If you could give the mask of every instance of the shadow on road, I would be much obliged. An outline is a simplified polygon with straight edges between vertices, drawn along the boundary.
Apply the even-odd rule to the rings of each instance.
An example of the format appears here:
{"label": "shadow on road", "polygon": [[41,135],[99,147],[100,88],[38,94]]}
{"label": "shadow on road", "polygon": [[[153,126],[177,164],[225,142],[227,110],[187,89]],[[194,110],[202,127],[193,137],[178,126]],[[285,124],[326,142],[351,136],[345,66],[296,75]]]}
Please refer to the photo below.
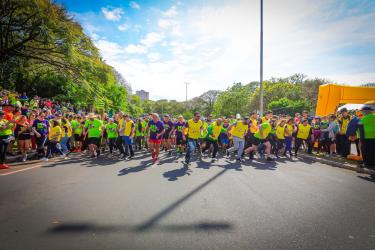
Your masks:
{"label": "shadow on road", "polygon": [[86,223],[74,223],[70,224],[68,223],[55,226],[47,230],[47,233],[54,234],[75,233],[79,233],[97,231],[117,231],[140,232],[152,230],[163,230],[167,231],[176,232],[190,230],[216,231],[221,230],[228,230],[234,227],[230,224],[225,222],[203,222],[195,224],[169,225],[162,225],[158,224],[159,221],[189,199],[226,172],[229,169],[224,169],[213,176],[209,179],[192,190],[180,198],[157,213],[147,220],[142,223],[138,225],[130,226],[123,225],[117,226],[98,226],[94,224]]}
{"label": "shadow on road", "polygon": [[359,178],[363,180],[369,181],[370,182],[374,182],[375,184],[375,175],[370,175],[368,176],[356,176]]}
{"label": "shadow on road", "polygon": [[185,166],[179,169],[176,169],[168,171],[162,174],[166,178],[168,178],[168,181],[175,181],[182,177],[186,175],[190,175],[191,171],[188,166]]}
{"label": "shadow on road", "polygon": [[[110,233],[117,232],[140,233],[139,226],[135,225],[98,225],[90,223],[62,223],[51,228],[47,230],[47,234],[59,235],[68,234],[98,233]],[[191,224],[174,224],[158,225],[154,226],[151,230],[158,231],[163,231],[177,233],[187,231],[228,231],[233,229],[233,225],[229,223],[223,222],[202,221],[202,222]]]}
{"label": "shadow on road", "polygon": [[145,170],[152,165],[152,162],[150,161],[141,161],[141,164],[135,167],[128,167],[123,169],[119,171],[118,176],[123,176],[131,173],[135,173],[140,172],[144,170]]}

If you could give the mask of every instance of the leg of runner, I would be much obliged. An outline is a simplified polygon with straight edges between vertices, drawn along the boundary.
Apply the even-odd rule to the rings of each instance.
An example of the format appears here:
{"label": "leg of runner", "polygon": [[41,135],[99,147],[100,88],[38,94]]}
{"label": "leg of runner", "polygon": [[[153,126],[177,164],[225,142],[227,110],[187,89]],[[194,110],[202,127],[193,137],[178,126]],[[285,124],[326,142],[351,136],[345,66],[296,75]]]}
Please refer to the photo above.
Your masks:
{"label": "leg of runner", "polygon": [[268,161],[272,161],[275,159],[271,158],[271,150],[272,146],[270,142],[269,141],[265,141],[267,142],[264,142],[265,148],[266,146],[265,152],[267,156],[266,160]]}
{"label": "leg of runner", "polygon": [[185,163],[188,164],[190,163],[191,155],[194,151],[196,147],[196,141],[192,139],[187,139],[187,146],[185,158]]}
{"label": "leg of runner", "polygon": [[238,142],[238,148],[236,160],[241,160],[242,154],[244,149],[244,145],[245,143],[244,139],[240,139],[239,137],[240,140]]}
{"label": "leg of runner", "polygon": [[155,156],[154,160],[154,164],[158,164],[158,158],[160,150],[160,145],[159,143],[155,143],[154,146]]}
{"label": "leg of runner", "polygon": [[155,146],[155,143],[151,142],[149,143],[149,147],[151,154],[153,162],[155,161],[155,148],[154,150]]}
{"label": "leg of runner", "polygon": [[229,158],[229,154],[235,151],[238,151],[240,147],[240,138],[233,136],[233,147],[229,148],[227,151],[227,155]]}
{"label": "leg of runner", "polygon": [[3,141],[9,137],[7,136],[0,136],[0,169],[5,169],[9,168],[9,166],[5,164],[6,159],[6,155],[8,146],[8,143],[5,141]]}
{"label": "leg of runner", "polygon": [[219,147],[218,144],[218,141],[216,141],[212,143],[213,147],[212,160],[213,162],[216,158]]}

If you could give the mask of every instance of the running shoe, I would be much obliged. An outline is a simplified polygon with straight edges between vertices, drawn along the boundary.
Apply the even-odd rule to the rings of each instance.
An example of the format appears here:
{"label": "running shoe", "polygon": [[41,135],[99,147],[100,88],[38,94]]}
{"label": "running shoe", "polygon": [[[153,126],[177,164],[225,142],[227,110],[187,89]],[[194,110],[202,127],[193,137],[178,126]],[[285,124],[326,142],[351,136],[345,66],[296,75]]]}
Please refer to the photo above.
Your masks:
{"label": "running shoe", "polygon": [[0,164],[0,169],[9,169],[10,167],[6,164]]}

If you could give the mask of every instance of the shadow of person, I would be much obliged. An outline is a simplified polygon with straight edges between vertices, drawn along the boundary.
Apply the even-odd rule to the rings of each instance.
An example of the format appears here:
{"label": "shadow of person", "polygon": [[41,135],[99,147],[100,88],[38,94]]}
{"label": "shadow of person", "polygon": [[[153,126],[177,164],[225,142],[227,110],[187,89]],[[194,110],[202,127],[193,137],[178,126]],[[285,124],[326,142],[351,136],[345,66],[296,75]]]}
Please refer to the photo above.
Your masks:
{"label": "shadow of person", "polygon": [[375,184],[375,175],[370,175],[368,176],[356,176],[359,178],[370,182],[374,182]]}
{"label": "shadow of person", "polygon": [[236,161],[230,161],[229,159],[225,159],[225,162],[228,163],[219,167],[221,167],[225,169],[230,170],[243,171],[242,166],[242,164],[247,165],[243,162],[239,161],[235,160]]}
{"label": "shadow of person", "polygon": [[274,161],[269,161],[271,162],[265,161],[252,160],[252,161],[246,163],[247,167],[248,166],[254,167],[254,169],[261,170],[276,170],[277,168],[277,163]]}
{"label": "shadow of person", "polygon": [[153,162],[150,162],[146,164],[142,164],[138,166],[134,167],[128,167],[123,169],[119,171],[118,176],[123,176],[131,173],[135,173],[140,172],[144,170],[153,164],[151,163]]}
{"label": "shadow of person", "polygon": [[214,162],[208,162],[201,160],[197,160],[199,161],[196,161],[197,166],[196,168],[204,169],[208,170],[209,168],[213,166]]}
{"label": "shadow of person", "polygon": [[185,165],[185,166],[179,169],[176,169],[168,171],[163,173],[163,176],[166,178],[168,178],[168,181],[175,181],[182,177],[186,175],[190,175],[191,171],[187,165]]}

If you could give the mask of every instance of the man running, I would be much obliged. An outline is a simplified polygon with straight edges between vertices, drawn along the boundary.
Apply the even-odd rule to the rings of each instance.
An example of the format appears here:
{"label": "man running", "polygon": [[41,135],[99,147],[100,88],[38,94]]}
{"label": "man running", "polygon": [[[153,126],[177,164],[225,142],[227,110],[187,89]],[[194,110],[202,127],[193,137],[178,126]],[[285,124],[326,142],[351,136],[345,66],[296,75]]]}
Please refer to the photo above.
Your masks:
{"label": "man running", "polygon": [[174,125],[170,119],[169,115],[164,115],[163,120],[165,132],[163,135],[163,146],[165,151],[168,152],[168,155],[171,155],[172,152],[171,151],[172,146],[171,143],[171,132],[173,131],[174,127]]}
{"label": "man running", "polygon": [[221,132],[222,133],[226,131],[225,127],[224,129],[223,127],[223,123],[221,118],[219,118],[215,121],[217,122],[210,123],[212,124],[208,126],[208,133],[206,139],[205,147],[203,148],[202,149],[202,153],[203,153],[213,145],[214,150],[213,148],[212,158],[211,162],[214,162],[216,158],[216,156],[218,149],[218,138]]}
{"label": "man running", "polygon": [[[130,119],[129,115],[126,114],[124,117],[123,121],[121,124],[121,129],[123,129],[123,142],[124,148],[125,150],[124,155],[127,156],[129,155],[128,160],[130,160],[133,156],[134,158],[134,153],[132,145],[135,132],[135,128],[133,120]],[[130,156],[129,154],[130,152]]]}
{"label": "man running", "polygon": [[158,164],[158,158],[160,150],[160,146],[162,142],[162,137],[165,132],[164,126],[162,122],[161,122],[157,113],[153,113],[155,114],[152,114],[152,120],[150,120],[147,126],[146,133],[148,134],[149,132],[149,143],[150,149],[152,156],[152,160],[154,165]]}
{"label": "man running", "polygon": [[198,143],[198,139],[200,136],[202,132],[203,128],[203,123],[201,119],[200,120],[201,116],[199,112],[195,112],[194,114],[194,118],[189,120],[188,121],[185,126],[185,127],[187,131],[186,137],[184,134],[184,140],[186,140],[187,146],[184,165],[185,164],[187,165],[191,163],[190,162],[191,155],[194,151],[196,147],[199,147]]}
{"label": "man running", "polygon": [[231,152],[237,151],[237,155],[236,160],[240,162],[241,159],[245,144],[245,136],[248,130],[248,122],[249,118],[248,117],[244,117],[241,121],[238,121],[230,125],[227,130],[228,135],[229,137],[229,133],[231,134],[233,138],[233,142],[234,146],[233,147],[228,149],[227,152],[227,158]]}
{"label": "man running", "polygon": [[101,137],[103,132],[102,130],[103,124],[101,120],[97,119],[95,114],[94,113],[90,113],[88,117],[88,120],[85,122],[84,127],[85,130],[83,135],[88,137],[88,142],[89,148],[91,155],[92,158],[97,157],[100,155],[100,149],[99,151],[100,142],[99,138]]}
{"label": "man running", "polygon": [[272,129],[271,125],[267,120],[259,125],[259,129],[254,135],[254,140],[255,138],[253,145],[245,150],[245,154],[250,154],[258,149],[258,147],[261,143],[265,148],[265,152],[267,156],[266,160],[269,161],[274,161],[274,160],[271,156],[271,144],[268,137]]}
{"label": "man running", "polygon": [[184,145],[185,145],[183,137],[183,132],[185,124],[182,114],[178,117],[178,121],[174,124],[176,140],[176,149],[177,153],[178,153],[182,154],[184,149]]}
{"label": "man running", "polygon": [[108,122],[105,126],[106,133],[108,141],[110,153],[110,156],[113,156],[113,151],[118,135],[118,125],[115,123],[113,118],[109,118]]}

